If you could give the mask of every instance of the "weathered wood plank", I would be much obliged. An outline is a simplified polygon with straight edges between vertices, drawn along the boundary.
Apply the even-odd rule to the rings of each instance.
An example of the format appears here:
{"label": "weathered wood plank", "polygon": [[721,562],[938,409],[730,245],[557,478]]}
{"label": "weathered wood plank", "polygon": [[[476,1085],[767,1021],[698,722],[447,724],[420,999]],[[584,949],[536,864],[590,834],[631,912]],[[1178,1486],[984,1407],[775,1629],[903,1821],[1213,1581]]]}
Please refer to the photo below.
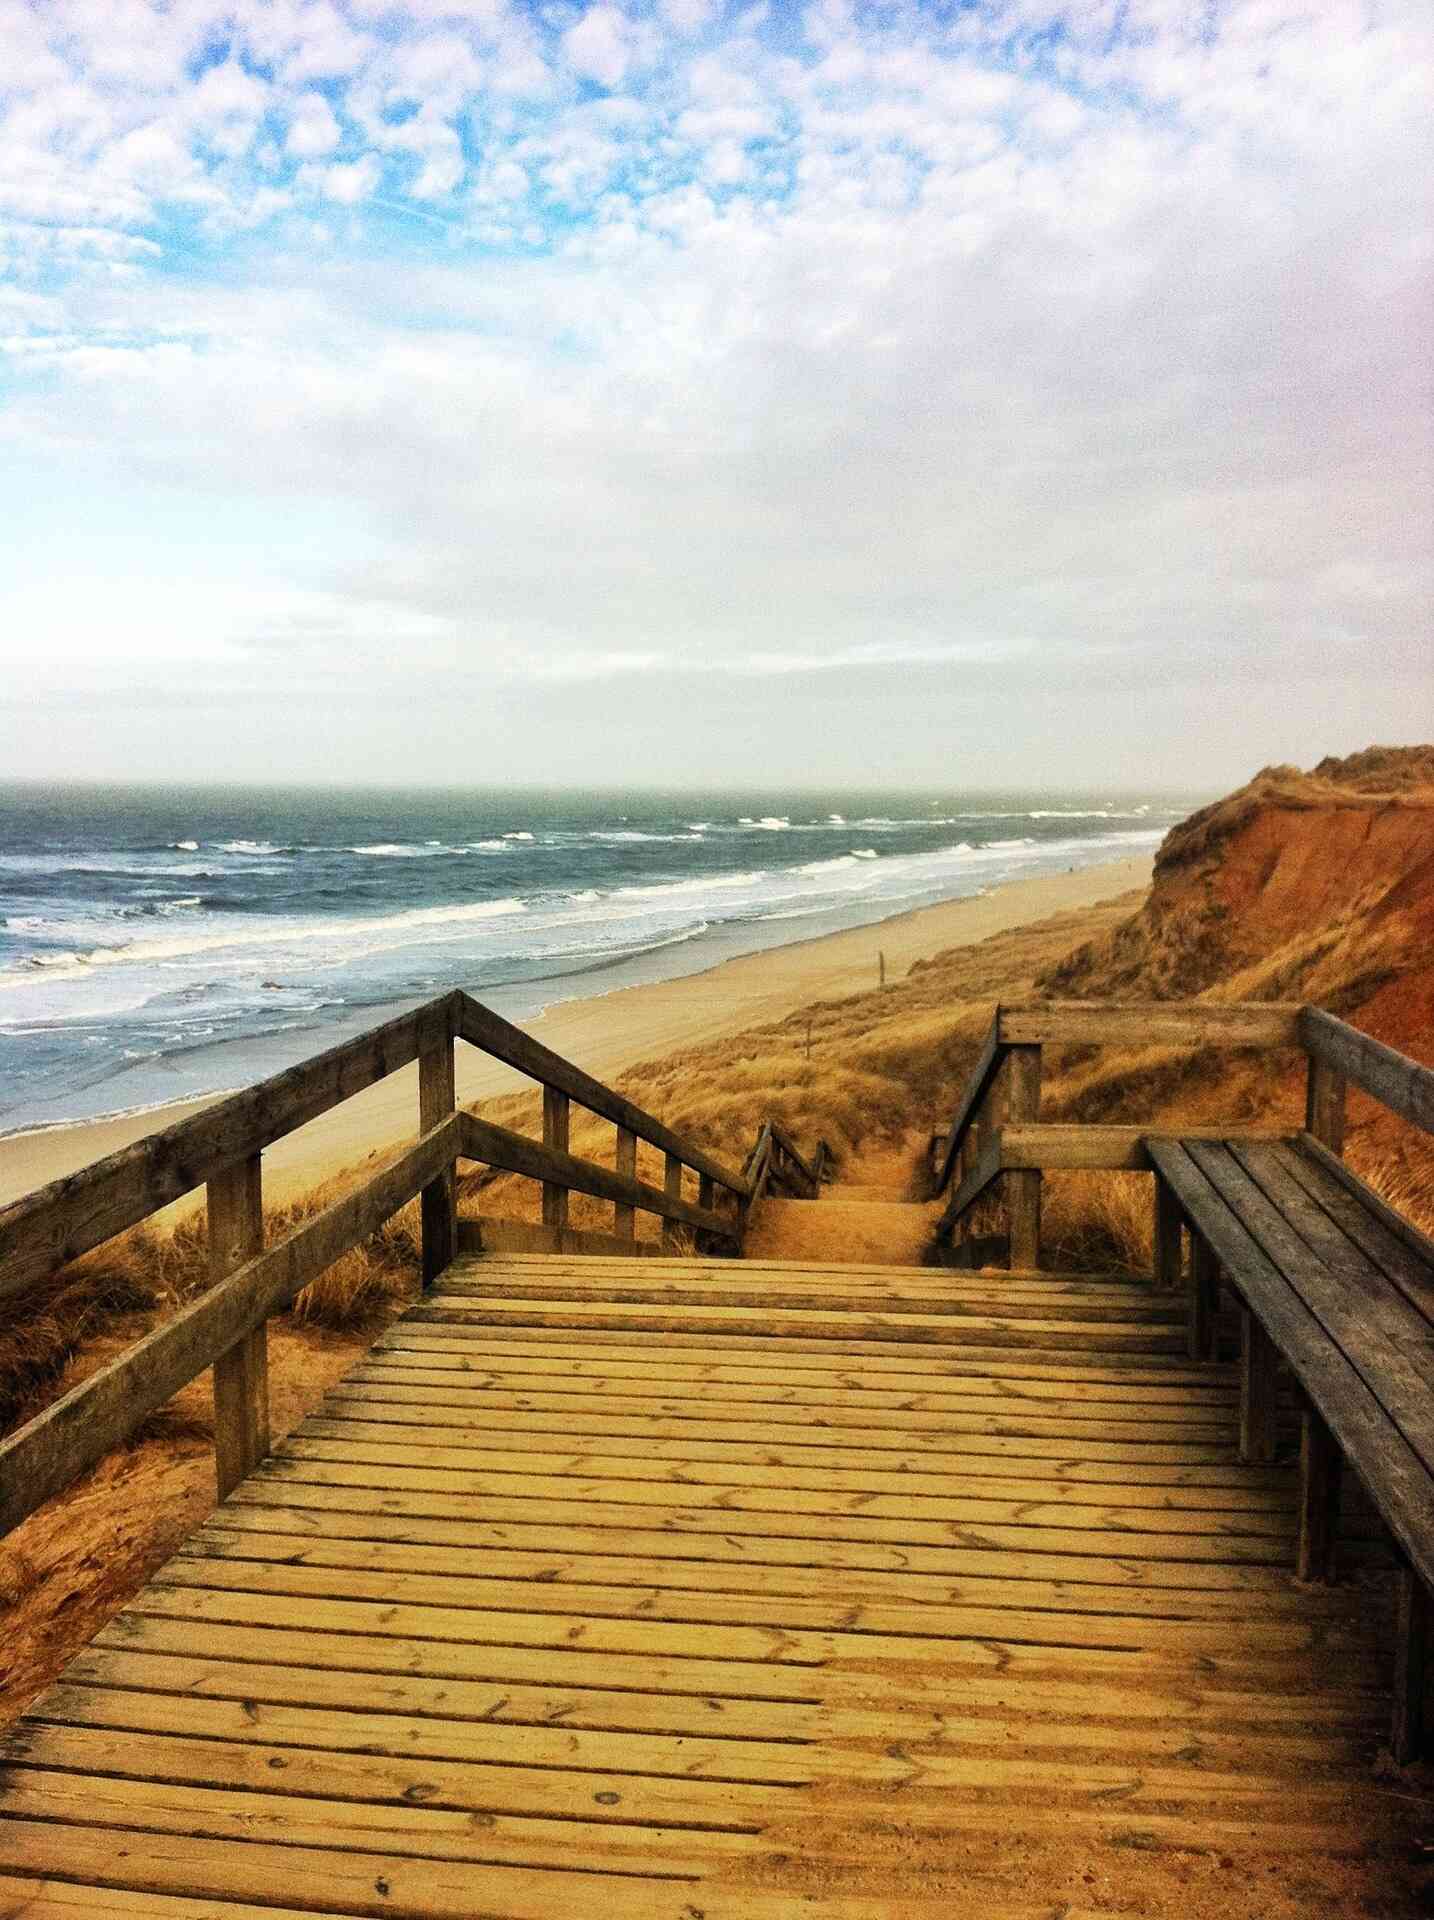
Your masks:
{"label": "weathered wood plank", "polygon": [[[1040,1265],[1040,1237],[1042,1177],[1039,1169],[1007,1171],[1005,1182],[1009,1227],[1009,1265],[1019,1269],[1038,1269]],[[1007,1129],[1037,1123],[1041,1096],[1042,1058],[1040,1046],[1014,1045],[1007,1050]]]}
{"label": "weathered wood plank", "polygon": [[1302,1044],[1298,1006],[1276,1003],[1158,1002],[1116,1004],[1093,1002],[1056,1001],[1022,1006],[1002,1006],[999,1011],[999,1038],[1005,1045],[1023,1044],[1282,1048]]}
{"label": "weathered wood plank", "polygon": [[1299,1523],[1296,1564],[1297,1578],[1306,1581],[1328,1581],[1332,1576],[1332,1558],[1338,1523],[1342,1459],[1337,1443],[1317,1408],[1306,1408],[1302,1418],[1300,1468]]}
{"label": "weathered wood plank", "polygon": [[1342,1154],[1346,1126],[1347,1080],[1344,1074],[1331,1067],[1327,1061],[1315,1055],[1309,1055],[1306,1090],[1305,1127],[1307,1132],[1335,1155]]}
{"label": "weathered wood plank", "polygon": [[[664,1195],[670,1206],[681,1208],[682,1204],[682,1186],[683,1162],[678,1155],[670,1152],[665,1156],[664,1169]],[[670,1251],[678,1244],[676,1215],[669,1211],[664,1216],[662,1231],[663,1247]]]}
{"label": "weathered wood plank", "polygon": [[363,1241],[452,1161],[460,1145],[459,1116],[452,1116],[357,1192],[322,1212],[283,1241],[254,1258],[0,1443],[0,1533],[9,1530],[134,1430],[141,1419],[277,1311],[344,1252]]}
{"label": "weathered wood plank", "polygon": [[461,1131],[461,1156],[537,1179],[554,1181],[576,1191],[635,1206],[700,1230],[730,1238],[734,1228],[723,1216],[709,1212],[660,1190],[463,1112],[457,1116]]}
{"label": "weathered wood plank", "polygon": [[1403,1217],[1318,1141],[1304,1135],[1286,1158],[1289,1171],[1423,1315],[1434,1323],[1434,1242]]}
{"label": "weathered wood plank", "polygon": [[717,1184],[745,1199],[748,1188],[742,1177],[709,1154],[462,991],[457,996],[458,1032],[463,1039],[547,1086],[564,1093],[580,1105],[666,1152],[674,1152],[696,1172],[708,1174]]}
{"label": "weathered wood plank", "polygon": [[967,1081],[946,1133],[940,1160],[935,1169],[933,1193],[939,1195],[949,1185],[970,1124],[987,1094],[1005,1057],[1000,1035],[1001,1009],[998,1005],[974,1067]]}
{"label": "weathered wood plank", "polygon": [[[615,1168],[620,1177],[635,1182],[637,1161],[637,1135],[628,1128],[619,1125],[616,1139]],[[616,1200],[614,1204],[614,1231],[619,1240],[636,1241],[636,1207],[623,1200]]]}
{"label": "weathered wood plank", "polygon": [[211,1175],[280,1138],[410,1062],[453,1030],[453,996],[446,996],[212,1105],[198,1114],[149,1136],[0,1209],[0,1298],[19,1291],[207,1181]]}
{"label": "weathered wood plank", "polygon": [[[1299,1012],[1298,1037],[1313,1058],[1373,1096],[1392,1111],[1424,1131],[1434,1133],[1434,1072],[1319,1008],[1305,1007]],[[1309,1131],[1319,1138],[1318,1128],[1311,1127]]]}
{"label": "weathered wood plank", "polygon": [[1150,1139],[1151,1158],[1179,1194],[1187,1216],[1208,1241],[1227,1278],[1258,1311],[1266,1329],[1325,1418],[1342,1451],[1364,1481],[1400,1545],[1427,1582],[1434,1581],[1434,1541],[1429,1528],[1429,1471],[1372,1390],[1308,1305],[1247,1230],[1191,1154],[1175,1140]]}
{"label": "weathered wood plank", "polygon": [[1396,1765],[1408,1765],[1423,1755],[1427,1739],[1426,1702],[1431,1660],[1431,1642],[1434,1638],[1434,1608],[1429,1589],[1412,1568],[1403,1567],[1398,1577],[1398,1611],[1396,1630],[1391,1749]]}
{"label": "weathered wood plank", "polygon": [[[553,1087],[545,1086],[543,1090],[543,1139],[545,1145],[562,1154],[568,1154],[570,1142],[570,1103],[568,1095]],[[559,1182],[545,1180],[542,1187],[542,1219],[545,1226],[559,1230],[566,1226],[568,1217],[568,1188]]]}
{"label": "weathered wood plank", "polygon": [[953,1227],[1002,1172],[1003,1165],[1001,1136],[996,1132],[981,1148],[975,1167],[963,1179],[950,1198],[934,1229],[934,1238],[939,1242],[948,1240]]}
{"label": "weathered wood plank", "polygon": [[505,1219],[497,1216],[465,1215],[458,1221],[458,1258],[479,1257],[491,1258],[516,1253],[579,1257],[585,1261],[620,1255],[624,1260],[660,1258],[662,1251],[660,1244],[591,1229],[555,1228],[536,1223]]}
{"label": "weathered wood plank", "polygon": [[[421,1283],[427,1288],[453,1261],[457,1244],[456,1161],[425,1188],[420,1196],[421,1222]],[[419,1061],[419,1133],[425,1135],[444,1122],[456,1109],[454,1042],[449,1032],[442,1039],[422,1052]]]}
{"label": "weathered wood plank", "polygon": [[[270,1441],[266,1325],[261,1321],[226,1351],[215,1356],[212,1377],[215,1423],[216,1494],[221,1501],[268,1453]],[[212,1177],[207,1186],[209,1272],[217,1283],[263,1250],[261,1158],[256,1152]]]}
{"label": "weathered wood plank", "polygon": [[[1006,1167],[1026,1167],[1050,1170],[1119,1170],[1150,1171],[1152,1164],[1144,1143],[1154,1130],[1148,1125],[1047,1123],[1024,1125],[1009,1123],[1001,1132],[1003,1163]],[[1180,1138],[1219,1141],[1238,1139],[1261,1143],[1285,1142],[1291,1138],[1291,1130],[1211,1126],[1180,1127]]]}

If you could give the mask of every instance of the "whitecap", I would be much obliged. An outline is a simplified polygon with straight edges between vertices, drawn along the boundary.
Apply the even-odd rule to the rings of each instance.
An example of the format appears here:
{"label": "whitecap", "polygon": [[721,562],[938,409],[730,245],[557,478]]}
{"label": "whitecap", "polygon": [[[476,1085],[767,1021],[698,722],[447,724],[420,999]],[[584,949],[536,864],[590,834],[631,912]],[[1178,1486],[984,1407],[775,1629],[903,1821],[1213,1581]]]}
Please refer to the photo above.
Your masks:
{"label": "whitecap", "polygon": [[532,842],[535,837],[530,831],[508,831],[501,837],[507,841]]}
{"label": "whitecap", "polygon": [[173,850],[189,852],[197,852],[199,843],[193,839],[182,839],[169,844],[169,850]]}

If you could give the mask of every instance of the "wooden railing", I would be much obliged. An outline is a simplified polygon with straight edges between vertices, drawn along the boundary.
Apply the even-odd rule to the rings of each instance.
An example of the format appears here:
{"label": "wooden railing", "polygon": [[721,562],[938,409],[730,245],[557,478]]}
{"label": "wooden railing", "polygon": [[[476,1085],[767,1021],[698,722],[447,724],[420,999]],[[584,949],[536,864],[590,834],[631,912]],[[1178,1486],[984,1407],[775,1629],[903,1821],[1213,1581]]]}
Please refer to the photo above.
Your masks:
{"label": "wooden railing", "polygon": [[[73,1260],[199,1187],[206,1187],[212,1287],[0,1444],[0,1534],[15,1525],[133,1431],[140,1421],[207,1368],[213,1368],[217,1481],[221,1499],[258,1464],[270,1448],[265,1324],[305,1287],[417,1196],[421,1204],[421,1267],[425,1287],[451,1262],[463,1239],[456,1204],[458,1164],[467,1160],[541,1181],[544,1223],[565,1226],[571,1191],[612,1202],[615,1245],[637,1247],[637,1212],[659,1216],[667,1245],[681,1229],[739,1248],[755,1189],[749,1173],[736,1171],[459,990],[348,1041],[0,1209],[0,1300],[20,1295]],[[418,1065],[418,1139],[380,1172],[270,1248],[264,1248],[261,1156],[264,1148],[415,1060]],[[460,1039],[542,1084],[544,1138],[534,1140],[456,1109],[454,1049]],[[598,1165],[568,1151],[572,1103],[612,1122],[617,1131],[615,1169]],[[819,1178],[779,1129],[768,1127],[766,1168],[788,1181]],[[636,1177],[638,1141],[664,1153],[661,1189]],[[696,1200],[683,1194],[685,1175],[696,1176]]]}
{"label": "wooden railing", "polygon": [[749,1183],[749,1208],[771,1188],[779,1188],[791,1197],[810,1199],[818,1197],[826,1172],[834,1157],[826,1141],[819,1140],[815,1155],[809,1163],[783,1127],[771,1119],[762,1126],[742,1172]]}
{"label": "wooden railing", "polygon": [[[1324,1011],[1296,1004],[1172,1002],[1129,1004],[1053,1002],[998,1008],[947,1130],[932,1139],[933,1193],[950,1197],[935,1229],[938,1245],[948,1245],[976,1203],[1003,1182],[1012,1268],[1039,1268],[1042,1177],[1049,1170],[1151,1169],[1143,1143],[1152,1126],[1044,1124],[1039,1120],[1044,1046],[1209,1047],[1301,1050],[1308,1057],[1304,1128],[1306,1141],[1336,1161],[1342,1150],[1347,1085],[1355,1084],[1416,1125],[1434,1132],[1434,1073]],[[1179,1238],[1170,1220],[1156,1214],[1156,1279],[1173,1286],[1178,1269]],[[1272,1130],[1225,1125],[1180,1127],[1182,1137],[1289,1137],[1298,1125]]]}

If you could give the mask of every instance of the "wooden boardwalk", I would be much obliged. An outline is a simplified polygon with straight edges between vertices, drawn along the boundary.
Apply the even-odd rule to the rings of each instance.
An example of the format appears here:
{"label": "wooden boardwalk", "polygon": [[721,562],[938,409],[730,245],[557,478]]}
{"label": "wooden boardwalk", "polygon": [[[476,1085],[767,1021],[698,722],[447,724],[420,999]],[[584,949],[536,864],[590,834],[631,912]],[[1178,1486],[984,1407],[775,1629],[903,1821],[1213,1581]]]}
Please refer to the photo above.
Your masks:
{"label": "wooden boardwalk", "polygon": [[1292,1471],[1237,1464],[1234,1368],[1186,1361],[1181,1303],[1136,1282],[926,1270],[493,1255],[460,1259],[112,1622],[4,1740],[0,1802],[0,1915],[246,1920],[277,1914],[699,1920],[977,1913],[987,1920],[1085,1911],[978,1878],[1003,1847],[1124,1848],[1132,1864],[1177,1847],[1311,1856],[1379,1845],[1387,1812],[1369,1764],[1386,1716],[1391,1631],[1383,1577],[1357,1578],[1376,1543],[1345,1542],[1356,1579],[1330,1591],[1294,1585]]}

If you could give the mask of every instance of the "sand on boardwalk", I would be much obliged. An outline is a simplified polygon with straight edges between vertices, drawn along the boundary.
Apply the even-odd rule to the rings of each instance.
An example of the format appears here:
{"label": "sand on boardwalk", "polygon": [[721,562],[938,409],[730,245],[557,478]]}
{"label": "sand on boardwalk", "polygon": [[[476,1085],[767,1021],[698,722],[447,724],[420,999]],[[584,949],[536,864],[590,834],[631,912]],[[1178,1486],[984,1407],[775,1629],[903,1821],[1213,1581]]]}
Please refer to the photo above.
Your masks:
{"label": "sand on boardwalk", "polygon": [[[902,913],[883,921],[727,960],[701,973],[561,1004],[528,1025],[543,1042],[598,1077],[608,1078],[639,1062],[784,1017],[804,1005],[867,990],[877,983],[878,953],[884,953],[888,979],[900,979],[914,961],[1071,909],[1083,908],[1149,882],[1153,857],[1137,856],[1071,872],[1015,881],[978,897],[952,900]],[[278,1142],[265,1153],[266,1199],[288,1199],[417,1131],[417,1069],[410,1065]],[[201,1099],[135,1115],[0,1137],[0,1205],[200,1110],[210,1102]],[[464,1103],[523,1088],[525,1078],[468,1046],[457,1049],[458,1094]]]}

